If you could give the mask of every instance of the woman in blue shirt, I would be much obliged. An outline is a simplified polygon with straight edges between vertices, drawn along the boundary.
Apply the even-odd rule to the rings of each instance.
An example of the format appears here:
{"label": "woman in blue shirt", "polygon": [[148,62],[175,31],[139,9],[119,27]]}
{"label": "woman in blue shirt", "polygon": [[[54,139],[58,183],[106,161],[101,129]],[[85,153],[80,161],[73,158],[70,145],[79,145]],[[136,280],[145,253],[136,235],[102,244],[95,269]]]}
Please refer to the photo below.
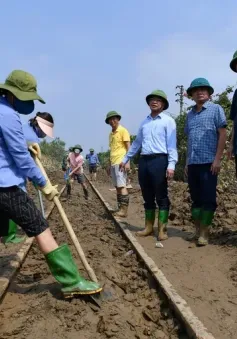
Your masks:
{"label": "woman in blue shirt", "polygon": [[[22,125],[23,131],[27,144],[35,143],[39,144],[40,140],[47,136],[49,137],[53,137],[53,130],[54,122],[53,118],[50,113],[44,112],[38,112],[34,118],[30,119],[28,123]],[[17,225],[11,220],[7,221],[7,218],[0,232],[0,236],[2,234],[8,234],[2,237],[2,243],[19,243],[21,242],[26,238],[22,237],[17,237],[16,232],[17,234]],[[26,192],[26,181],[18,186]]]}
{"label": "woman in blue shirt", "polygon": [[[22,228],[29,237],[35,237],[39,247],[45,257],[47,263],[51,272],[55,278],[62,286],[62,293],[66,299],[78,294],[91,294],[100,292],[103,289],[96,283],[85,280],[80,274],[73,259],[69,248],[67,244],[59,246],[53,237],[47,222],[35,205],[33,201],[19,186],[22,185],[27,178],[32,181],[45,196],[48,200],[52,201],[55,196],[59,194],[57,190],[43,175],[35,163],[28,151],[20,119],[19,114],[27,115],[32,113],[34,109],[34,100],[38,100],[42,103],[46,103],[37,93],[37,83],[34,77],[29,73],[19,70],[15,70],[9,75],[4,84],[0,84],[1,95],[0,100],[0,208],[1,220],[5,218],[11,219]],[[32,145],[37,154],[39,150],[39,146],[35,147]]]}

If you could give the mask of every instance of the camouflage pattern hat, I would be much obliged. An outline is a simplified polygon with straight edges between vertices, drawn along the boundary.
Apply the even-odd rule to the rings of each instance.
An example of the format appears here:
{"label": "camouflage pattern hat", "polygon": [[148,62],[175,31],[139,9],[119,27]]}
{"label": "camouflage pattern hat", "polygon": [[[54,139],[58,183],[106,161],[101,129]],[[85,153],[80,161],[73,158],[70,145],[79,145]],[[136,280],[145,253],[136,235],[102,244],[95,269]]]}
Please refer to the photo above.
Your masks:
{"label": "camouflage pattern hat", "polygon": [[4,84],[0,84],[0,89],[2,89],[6,90],[10,92],[17,98],[22,101],[38,100],[39,101],[45,105],[45,101],[38,95],[37,90],[37,83],[35,78],[30,73],[20,70],[14,70],[6,79]]}

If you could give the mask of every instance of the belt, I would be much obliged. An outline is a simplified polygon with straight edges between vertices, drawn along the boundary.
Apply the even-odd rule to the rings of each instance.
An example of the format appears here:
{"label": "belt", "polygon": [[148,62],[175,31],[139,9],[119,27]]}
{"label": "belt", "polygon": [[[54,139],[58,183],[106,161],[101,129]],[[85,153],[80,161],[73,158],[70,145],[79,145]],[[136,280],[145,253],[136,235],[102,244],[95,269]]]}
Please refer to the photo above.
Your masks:
{"label": "belt", "polygon": [[153,154],[142,154],[139,156],[146,159],[150,159],[160,157],[167,157],[168,155],[164,153],[155,153]]}

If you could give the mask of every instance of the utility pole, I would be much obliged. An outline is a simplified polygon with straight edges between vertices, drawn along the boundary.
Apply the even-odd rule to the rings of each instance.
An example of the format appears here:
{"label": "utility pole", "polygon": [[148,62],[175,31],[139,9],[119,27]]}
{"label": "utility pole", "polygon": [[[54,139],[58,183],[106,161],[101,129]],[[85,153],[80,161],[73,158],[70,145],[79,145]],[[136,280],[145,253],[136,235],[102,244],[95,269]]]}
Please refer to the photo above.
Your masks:
{"label": "utility pole", "polygon": [[179,92],[178,92],[174,95],[178,96],[178,99],[174,100],[180,104],[180,115],[183,111],[184,101],[184,87],[183,85],[179,85],[175,87],[177,88],[175,89],[179,89]]}

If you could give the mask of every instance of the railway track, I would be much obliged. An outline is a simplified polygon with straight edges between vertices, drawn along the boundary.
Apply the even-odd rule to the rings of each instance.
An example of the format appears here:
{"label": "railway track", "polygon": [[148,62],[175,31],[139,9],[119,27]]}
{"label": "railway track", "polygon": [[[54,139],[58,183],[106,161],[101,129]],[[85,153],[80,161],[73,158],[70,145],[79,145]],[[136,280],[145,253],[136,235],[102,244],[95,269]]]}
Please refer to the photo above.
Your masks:
{"label": "railway track", "polygon": [[[1,339],[37,339],[41,338],[50,339],[76,338],[85,339],[93,339],[116,338],[120,339],[171,338],[192,338],[213,339],[212,335],[205,329],[203,325],[192,313],[185,301],[179,296],[160,270],[156,266],[123,223],[111,216],[110,207],[104,200],[94,186],[91,186],[91,201],[85,201],[80,185],[74,185],[71,199],[63,203],[64,208],[90,263],[103,286],[112,293],[110,297],[103,301],[100,309],[94,304],[83,299],[74,299],[70,302],[62,300],[59,287],[50,274],[43,257],[34,243],[28,240],[22,247],[18,261],[12,262],[13,267],[8,276],[0,278],[0,294],[2,301],[0,308]],[[59,243],[68,242],[80,269],[83,273],[83,266],[78,260],[73,247],[57,211],[51,209],[48,218],[52,231]],[[5,285],[1,282],[5,279]]]}

